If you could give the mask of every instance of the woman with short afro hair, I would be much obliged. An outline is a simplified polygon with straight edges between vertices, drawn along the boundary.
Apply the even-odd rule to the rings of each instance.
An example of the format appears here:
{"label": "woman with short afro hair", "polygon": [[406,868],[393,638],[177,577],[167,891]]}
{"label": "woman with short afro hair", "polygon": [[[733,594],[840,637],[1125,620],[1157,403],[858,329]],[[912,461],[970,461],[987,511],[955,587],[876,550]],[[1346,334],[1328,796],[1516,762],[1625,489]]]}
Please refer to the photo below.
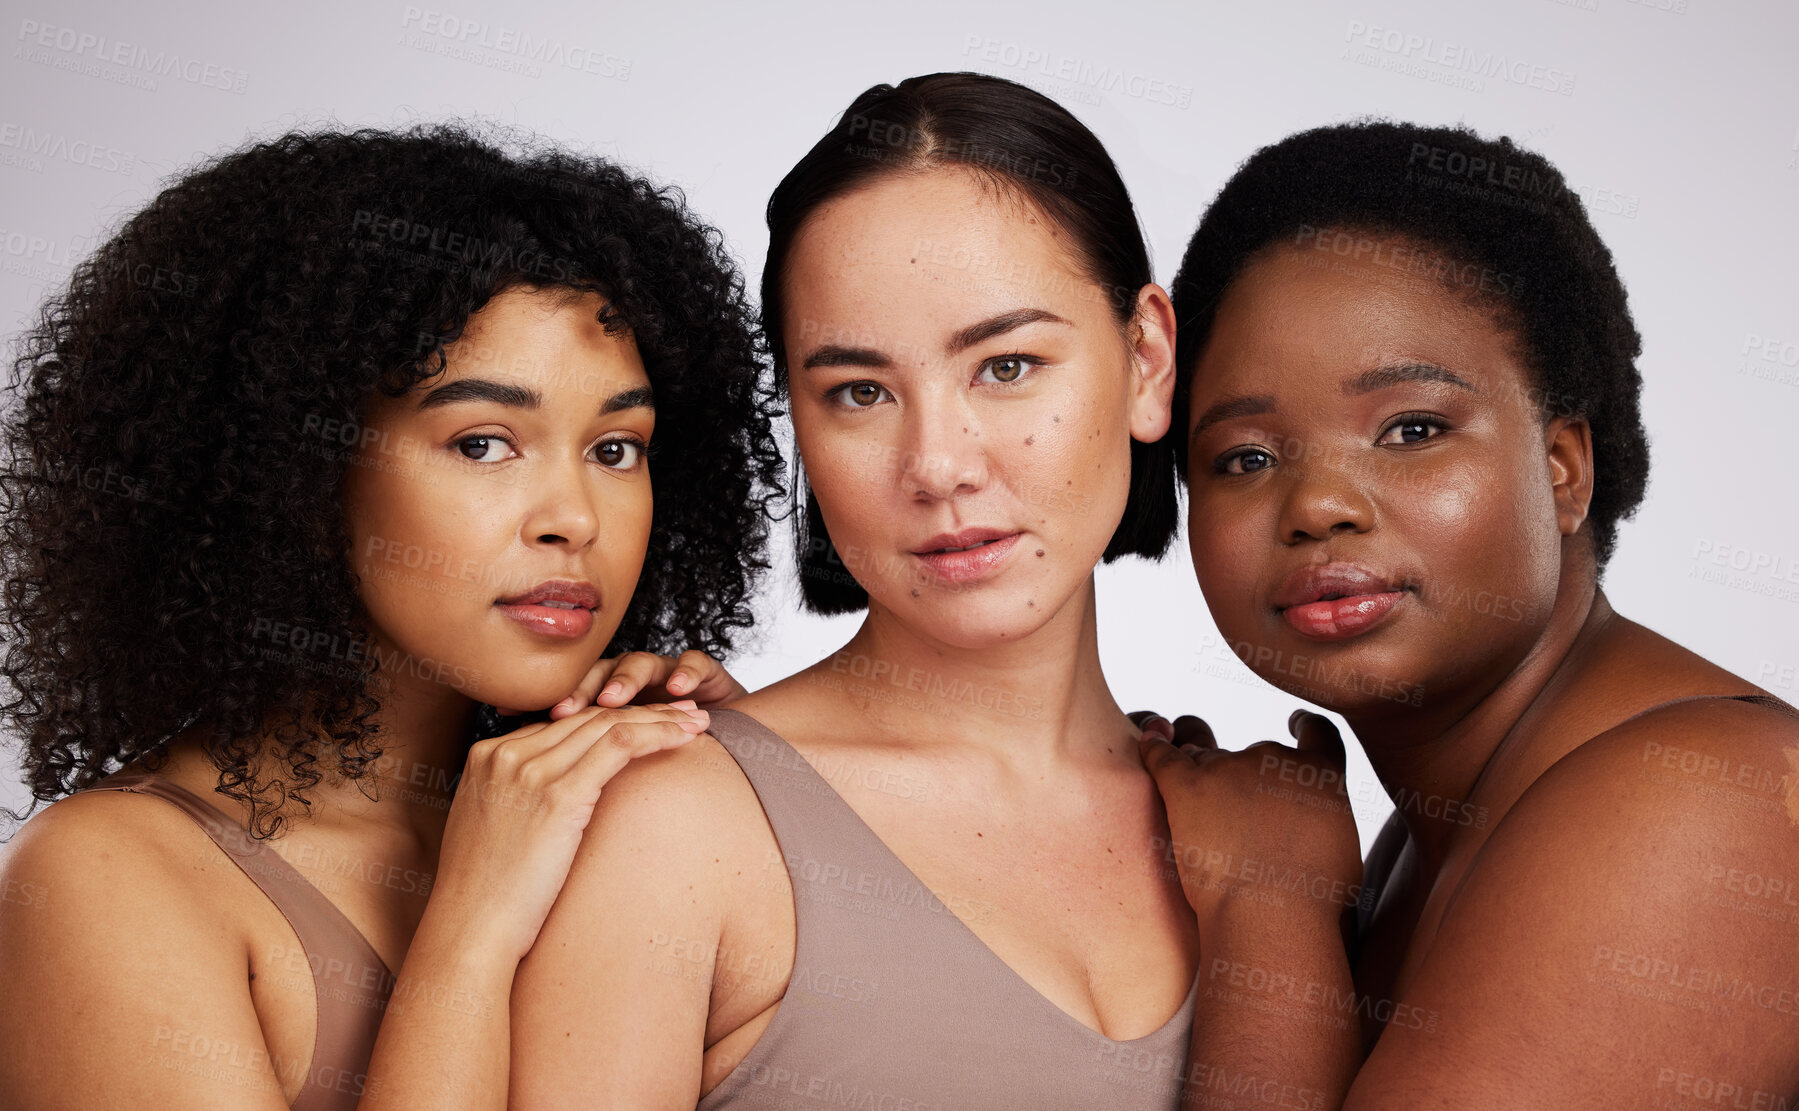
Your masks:
{"label": "woman with short afro hair", "polygon": [[4,672],[13,696],[0,710],[42,811],[12,839],[0,912],[0,981],[9,984],[0,1092],[6,1106],[176,1105],[186,1107],[504,1106],[510,979],[561,885],[601,785],[631,758],[681,744],[706,727],[699,705],[742,690],[713,662],[745,627],[782,466],[744,286],[718,237],[679,196],[604,160],[473,127],[435,124],[410,131],[294,132],[229,153],[176,179],[86,260],[21,341],[3,466]]}

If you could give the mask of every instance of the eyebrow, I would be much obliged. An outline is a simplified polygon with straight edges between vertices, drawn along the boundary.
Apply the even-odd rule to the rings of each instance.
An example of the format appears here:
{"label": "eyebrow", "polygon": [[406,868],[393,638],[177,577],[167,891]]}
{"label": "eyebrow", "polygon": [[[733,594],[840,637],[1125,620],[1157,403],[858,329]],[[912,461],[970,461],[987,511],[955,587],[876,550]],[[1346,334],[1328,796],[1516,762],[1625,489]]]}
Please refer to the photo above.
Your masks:
{"label": "eyebrow", "polygon": [[1022,308],[1002,313],[960,330],[951,337],[947,350],[953,354],[1031,323],[1048,322],[1068,325],[1068,320],[1046,310],[1034,308]]}
{"label": "eyebrow", "polygon": [[1433,364],[1420,363],[1380,367],[1362,373],[1344,383],[1341,391],[1346,395],[1359,395],[1390,387],[1403,382],[1422,381],[1440,382],[1473,392],[1478,392],[1472,384],[1446,368]]}
{"label": "eyebrow", "polygon": [[606,400],[600,410],[602,416],[628,409],[643,408],[654,410],[653,391],[647,387],[635,387],[616,394]]}
{"label": "eyebrow", "polygon": [[[999,314],[959,330],[951,336],[946,346],[949,353],[955,354],[981,343],[1032,323],[1044,322],[1069,325],[1069,321],[1047,310],[1035,308],[1020,308]],[[801,369],[849,366],[879,368],[891,367],[892,361],[886,354],[872,348],[826,345],[808,354],[801,364]]]}
{"label": "eyebrow", "polygon": [[419,402],[419,410],[424,411],[439,407],[471,401],[484,401],[516,408],[535,409],[542,406],[542,395],[536,390],[520,385],[477,378],[468,378],[454,381],[438,387],[425,395]]}
{"label": "eyebrow", "polygon": [[[483,401],[510,407],[535,410],[543,406],[542,394],[531,387],[479,378],[467,378],[448,383],[429,392],[419,402],[419,411],[472,401]],[[649,387],[634,387],[612,395],[601,405],[600,414],[605,415],[633,408],[654,409],[653,393]]]}
{"label": "eyebrow", "polygon": [[1265,395],[1230,397],[1211,406],[1200,416],[1189,439],[1196,439],[1210,426],[1230,419],[1273,412],[1275,408],[1274,397]]}

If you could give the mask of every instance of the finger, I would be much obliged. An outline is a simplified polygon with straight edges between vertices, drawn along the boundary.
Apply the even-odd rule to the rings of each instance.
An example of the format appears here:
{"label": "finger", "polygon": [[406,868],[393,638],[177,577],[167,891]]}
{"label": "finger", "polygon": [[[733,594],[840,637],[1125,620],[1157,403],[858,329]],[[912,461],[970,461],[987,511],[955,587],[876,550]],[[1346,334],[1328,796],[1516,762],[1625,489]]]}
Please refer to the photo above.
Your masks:
{"label": "finger", "polygon": [[611,707],[623,706],[648,688],[660,689],[664,681],[673,669],[673,662],[665,657],[649,652],[633,652],[619,658],[611,676],[596,698],[596,704]]}
{"label": "finger", "polygon": [[1299,751],[1315,755],[1340,771],[1346,766],[1346,751],[1340,734],[1335,725],[1326,717],[1303,709],[1294,711],[1289,720],[1289,730],[1296,739]]}
{"label": "finger", "polygon": [[1175,726],[1163,717],[1153,711],[1137,711],[1127,715],[1143,734],[1152,733],[1172,742],[1176,736]]}
{"label": "finger", "polygon": [[690,649],[679,656],[675,662],[675,668],[664,684],[669,695],[692,698],[701,703],[712,704],[729,701],[747,693],[746,689],[731,675],[722,663],[706,653],[695,649]]}
{"label": "finger", "polygon": [[[619,723],[646,724],[668,722],[686,722],[697,732],[703,730],[709,719],[705,712],[689,706],[635,706],[620,708],[590,707],[549,723],[538,723],[506,735],[481,742],[470,749],[470,764],[490,768],[505,764],[498,771],[518,771],[522,765],[564,746],[572,738],[576,738],[573,747],[562,759],[537,770],[560,774],[607,725]],[[589,736],[576,737],[583,730],[595,728],[596,721],[598,731]]]}
{"label": "finger", "polygon": [[622,656],[598,660],[585,674],[573,692],[550,709],[551,720],[559,720],[595,704],[602,687],[610,678]]}
{"label": "finger", "polygon": [[1159,735],[1145,732],[1139,739],[1139,752],[1144,765],[1157,783],[1158,791],[1163,787],[1164,777],[1180,766],[1192,767],[1192,761]]}
{"label": "finger", "polygon": [[603,787],[632,760],[645,755],[682,746],[700,735],[669,723],[614,726],[583,752],[564,777],[571,792],[584,799],[597,799]]}
{"label": "finger", "polygon": [[690,736],[696,736],[705,730],[710,720],[703,710],[681,709],[670,706],[633,706],[618,709],[602,708],[585,717],[581,724],[556,743],[540,750],[529,761],[529,773],[521,768],[521,776],[528,775],[539,782],[548,782],[567,776],[593,747],[630,747],[645,730],[676,729]]}
{"label": "finger", "polygon": [[1173,739],[1176,744],[1182,746],[1190,744],[1209,750],[1217,750],[1218,746],[1212,730],[1204,720],[1194,715],[1182,715],[1173,722],[1174,735]]}

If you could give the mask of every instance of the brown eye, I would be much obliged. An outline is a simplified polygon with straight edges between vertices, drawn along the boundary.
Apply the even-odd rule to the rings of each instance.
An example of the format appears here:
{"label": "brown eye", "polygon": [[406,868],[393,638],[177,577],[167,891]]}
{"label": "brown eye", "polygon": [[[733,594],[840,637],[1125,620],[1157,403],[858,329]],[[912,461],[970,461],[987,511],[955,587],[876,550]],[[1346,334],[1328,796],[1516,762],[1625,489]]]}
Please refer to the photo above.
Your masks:
{"label": "brown eye", "polygon": [[886,393],[885,389],[877,383],[862,381],[846,384],[831,391],[830,396],[846,407],[870,408],[880,401]]}
{"label": "brown eye", "polygon": [[610,440],[599,445],[597,453],[600,462],[608,467],[624,470],[633,468],[642,455],[643,445],[632,440]]}
{"label": "brown eye", "polygon": [[496,462],[504,460],[490,455],[495,449],[509,447],[509,442],[502,438],[493,436],[469,436],[456,441],[455,446],[459,453],[472,461],[481,462]]}
{"label": "brown eye", "polygon": [[1034,360],[1022,355],[1006,355],[987,360],[983,363],[977,380],[1007,384],[1018,381],[1026,375],[1029,368],[1037,365]]}
{"label": "brown eye", "polygon": [[1438,419],[1420,415],[1401,417],[1388,426],[1376,443],[1390,445],[1418,443],[1441,434],[1447,427]]}

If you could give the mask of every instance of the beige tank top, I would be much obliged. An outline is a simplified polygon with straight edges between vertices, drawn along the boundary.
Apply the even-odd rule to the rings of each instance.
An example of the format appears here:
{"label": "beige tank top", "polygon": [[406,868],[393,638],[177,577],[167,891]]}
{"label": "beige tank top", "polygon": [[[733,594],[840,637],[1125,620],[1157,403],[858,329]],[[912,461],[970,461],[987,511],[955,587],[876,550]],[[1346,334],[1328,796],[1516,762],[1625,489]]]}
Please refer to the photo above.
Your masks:
{"label": "beige tank top", "polygon": [[904,865],[821,775],[784,740],[741,711],[713,710],[708,731],[733,755],[755,790],[778,842],[794,892],[796,937],[793,973],[778,1010],[744,1060],[698,1104],[697,1111],[752,1108],[912,1111],[1009,1108],[1129,1111],[1178,1108],[1197,996],[1197,974],[1181,1007],[1159,1031],[1126,1042],[1109,1039],[1055,1006],[1006,964]]}
{"label": "beige tank top", "polygon": [[[85,790],[117,790],[156,796],[179,806],[272,901],[293,928],[310,971],[318,1002],[315,1041],[302,1089],[291,1105],[293,1111],[354,1111],[366,1083],[367,1067],[395,978],[364,936],[323,894],[274,851],[210,803],[180,785],[153,775],[128,775]],[[278,1062],[277,1068],[286,1080],[287,1066]]]}

